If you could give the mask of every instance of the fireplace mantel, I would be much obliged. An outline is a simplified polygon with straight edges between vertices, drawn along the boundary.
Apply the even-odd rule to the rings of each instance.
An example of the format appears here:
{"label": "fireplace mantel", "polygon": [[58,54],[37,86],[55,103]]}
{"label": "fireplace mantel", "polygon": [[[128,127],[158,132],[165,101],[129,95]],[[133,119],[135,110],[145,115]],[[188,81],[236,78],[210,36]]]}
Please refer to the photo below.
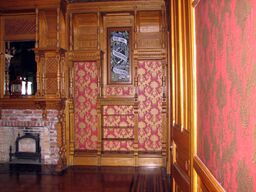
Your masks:
{"label": "fireplace mantel", "polygon": [[0,99],[0,122],[3,127],[33,127],[45,127],[51,129],[50,133],[56,131],[56,145],[58,156],[56,167],[56,171],[62,171],[66,166],[65,148],[63,135],[65,131],[65,103],[66,99],[62,98],[46,98],[34,96],[35,97],[6,97]]}
{"label": "fireplace mantel", "polygon": [[49,109],[53,109],[60,110],[64,108],[65,104],[65,99],[59,98],[46,98],[48,99],[43,98],[39,98],[35,97],[31,98],[21,97],[13,98],[9,97],[7,98],[1,98],[0,101],[0,109],[40,109],[44,110]]}

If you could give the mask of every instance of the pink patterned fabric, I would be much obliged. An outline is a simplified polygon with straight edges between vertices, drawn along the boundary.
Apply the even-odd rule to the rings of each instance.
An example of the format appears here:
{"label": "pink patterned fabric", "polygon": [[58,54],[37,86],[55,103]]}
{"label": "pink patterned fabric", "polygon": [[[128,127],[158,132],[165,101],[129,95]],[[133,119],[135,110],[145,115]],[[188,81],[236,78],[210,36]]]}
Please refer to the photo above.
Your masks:
{"label": "pink patterned fabric", "polygon": [[134,128],[134,119],[133,106],[117,105],[111,105],[107,106],[103,106],[103,138],[106,139],[119,139],[117,140],[104,140],[103,145],[104,151],[133,151]]}
{"label": "pink patterned fabric", "polygon": [[104,90],[104,95],[107,96],[134,96],[134,88],[130,86],[124,86],[126,85],[120,86],[114,86],[108,85]]}
{"label": "pink patterned fabric", "polygon": [[133,127],[134,125],[134,117],[130,115],[126,116],[128,115],[114,115],[110,116],[104,116],[103,118],[104,126],[113,126],[120,127],[118,126],[125,127]]}
{"label": "pink patterned fabric", "polygon": [[103,130],[104,138],[128,138],[133,139],[134,137],[134,130],[133,126],[132,128],[128,128],[124,127],[126,128],[104,128]]}
{"label": "pink patterned fabric", "polygon": [[98,92],[97,81],[97,67],[95,62],[74,62],[75,74],[75,79],[74,83],[75,93],[74,99],[75,111],[75,149],[84,150],[96,150],[97,140],[97,116],[96,105]]}
{"label": "pink patterned fabric", "polygon": [[117,151],[132,152],[133,150],[133,141],[127,140],[121,141],[117,140],[115,141],[103,141],[104,151]]}
{"label": "pink patterned fabric", "polygon": [[204,163],[226,190],[231,192],[256,191],[256,118],[255,114],[256,104],[256,6],[256,0],[246,0],[206,1],[202,0],[196,8],[196,22],[197,66],[198,128],[197,132],[198,134],[198,156]]}
{"label": "pink patterned fabric", "polygon": [[161,145],[162,131],[162,120],[161,116],[162,100],[162,65],[160,61],[140,61],[138,64],[138,95],[139,107],[138,112],[139,116],[138,123],[138,129],[139,151],[161,151],[162,147]]}
{"label": "pink patterned fabric", "polygon": [[126,115],[124,114],[128,115],[132,115],[133,113],[133,106],[121,106],[112,105],[108,106],[103,106],[103,115]]}

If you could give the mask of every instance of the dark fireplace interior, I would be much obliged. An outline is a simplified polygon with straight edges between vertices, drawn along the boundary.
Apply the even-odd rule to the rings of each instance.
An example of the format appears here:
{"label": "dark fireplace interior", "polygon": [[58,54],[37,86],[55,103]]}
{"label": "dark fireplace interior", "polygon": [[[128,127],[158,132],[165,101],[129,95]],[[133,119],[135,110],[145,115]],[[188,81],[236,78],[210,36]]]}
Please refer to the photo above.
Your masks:
{"label": "dark fireplace interior", "polygon": [[40,164],[41,162],[41,155],[40,138],[39,134],[26,133],[23,135],[21,137],[19,133],[17,139],[16,137],[15,146],[15,151],[14,153],[11,145],[10,147],[10,154],[9,152],[10,163],[25,164]]}

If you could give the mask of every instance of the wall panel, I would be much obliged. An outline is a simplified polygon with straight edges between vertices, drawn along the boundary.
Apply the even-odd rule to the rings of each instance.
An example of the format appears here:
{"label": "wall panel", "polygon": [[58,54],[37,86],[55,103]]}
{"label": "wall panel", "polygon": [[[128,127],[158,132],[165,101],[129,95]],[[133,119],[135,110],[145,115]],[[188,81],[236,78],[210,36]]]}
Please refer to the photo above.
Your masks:
{"label": "wall panel", "polygon": [[162,128],[162,118],[161,114],[162,108],[162,63],[159,61],[139,61],[138,66],[138,100],[139,104],[138,109],[138,131],[139,151],[161,151],[162,148],[161,141],[163,129]]}
{"label": "wall panel", "polygon": [[97,81],[97,69],[96,62],[74,62],[75,74],[75,82],[74,86],[75,94],[74,98],[75,118],[75,150],[96,150],[97,144],[97,116],[96,105],[98,92]]}
{"label": "wall panel", "polygon": [[196,16],[197,71],[198,103],[197,107],[198,125],[197,135],[198,139],[198,156],[226,191],[256,191],[256,142],[255,129],[256,121],[255,115],[256,101],[256,60],[255,56],[256,44],[256,38],[255,34],[256,24],[256,0],[241,1],[231,0],[222,2],[212,1],[200,1],[195,10]]}
{"label": "wall panel", "polygon": [[94,49],[97,49],[98,43],[98,18],[97,13],[85,13],[83,14],[76,14],[73,16],[73,20],[74,36],[73,35],[74,43],[74,50]]}

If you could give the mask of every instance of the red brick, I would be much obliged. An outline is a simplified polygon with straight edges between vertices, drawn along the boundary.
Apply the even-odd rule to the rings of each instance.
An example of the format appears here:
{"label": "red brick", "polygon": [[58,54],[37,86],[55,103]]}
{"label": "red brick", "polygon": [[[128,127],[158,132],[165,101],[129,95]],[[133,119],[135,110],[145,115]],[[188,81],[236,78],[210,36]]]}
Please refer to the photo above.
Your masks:
{"label": "red brick", "polygon": [[26,114],[32,114],[34,112],[31,110],[23,110],[23,113]]}

